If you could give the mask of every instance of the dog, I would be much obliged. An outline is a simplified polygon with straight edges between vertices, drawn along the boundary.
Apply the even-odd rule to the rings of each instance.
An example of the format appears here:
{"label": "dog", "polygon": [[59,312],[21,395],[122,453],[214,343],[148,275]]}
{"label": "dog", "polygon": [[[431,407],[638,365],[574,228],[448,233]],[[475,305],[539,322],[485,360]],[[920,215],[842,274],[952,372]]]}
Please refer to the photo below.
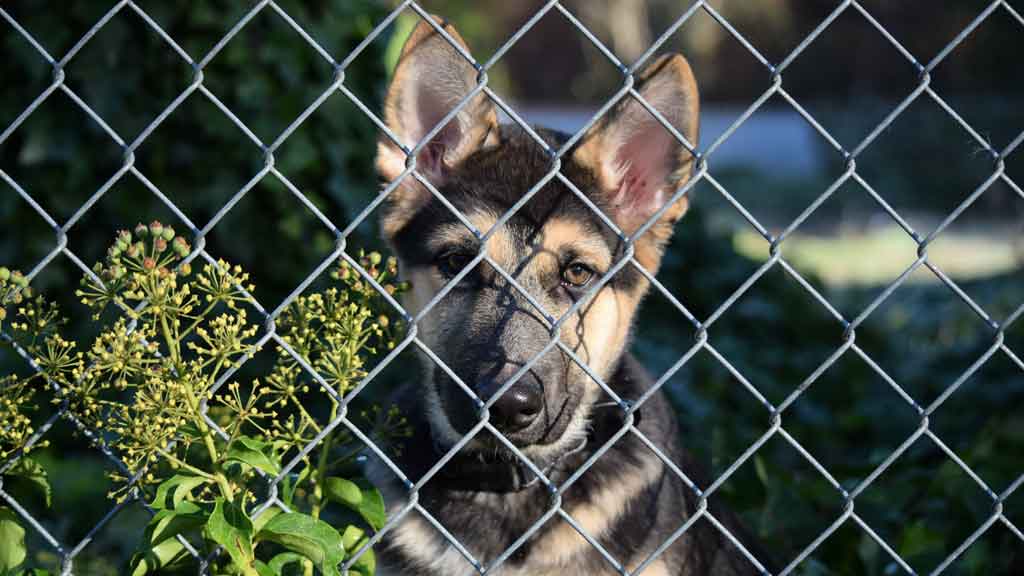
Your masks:
{"label": "dog", "polygon": [[[637,100],[627,96],[559,159],[562,178],[549,177],[555,158],[521,127],[500,124],[494,103],[480,91],[418,151],[414,167],[425,183],[406,171],[410,160],[395,139],[411,150],[477,87],[478,72],[438,30],[442,29],[468,54],[468,47],[451,25],[435,16],[435,25],[423,20],[406,41],[385,98],[384,119],[389,132],[378,141],[376,169],[384,182],[399,181],[382,209],[381,228],[411,286],[402,303],[413,315],[421,312],[450,281],[456,284],[415,324],[425,373],[396,392],[395,399],[414,429],[394,462],[415,483],[469,432],[477,433],[410,498],[409,486],[378,461],[367,473],[384,494],[390,518],[406,510],[376,548],[379,575],[458,576],[486,573],[507,576],[639,574],[646,576],[762,573],[735,545],[754,551],[754,545],[730,512],[699,497],[651,447],[690,477],[700,478],[694,460],[679,444],[679,428],[669,403],[628,349],[635,314],[650,282],[634,265],[623,265],[601,286],[602,277],[628,255],[653,276],[674,226],[688,208],[685,195],[663,209],[692,174],[694,156]],[[693,72],[680,54],[658,58],[636,76],[636,92],[691,143],[697,139],[699,99]],[[574,480],[557,495],[499,439],[480,425],[483,407],[467,390],[486,403],[516,374],[520,377],[489,406],[488,422],[539,469],[555,488]],[[626,401],[645,400],[630,413],[608,398],[595,376]],[[567,135],[536,128],[551,150],[567,143]],[[503,223],[501,217],[543,180],[540,190]],[[715,519],[698,518],[679,536],[678,530],[702,509]],[[573,477],[595,453],[610,445],[582,474]],[[607,221],[577,196],[573,186],[607,217]],[[554,330],[567,349],[548,346]],[[446,539],[435,525],[448,530],[460,546]],[[607,559],[589,540],[599,543],[614,561]],[[493,263],[475,259],[482,248]],[[630,247],[615,229],[627,237],[638,236]]]}

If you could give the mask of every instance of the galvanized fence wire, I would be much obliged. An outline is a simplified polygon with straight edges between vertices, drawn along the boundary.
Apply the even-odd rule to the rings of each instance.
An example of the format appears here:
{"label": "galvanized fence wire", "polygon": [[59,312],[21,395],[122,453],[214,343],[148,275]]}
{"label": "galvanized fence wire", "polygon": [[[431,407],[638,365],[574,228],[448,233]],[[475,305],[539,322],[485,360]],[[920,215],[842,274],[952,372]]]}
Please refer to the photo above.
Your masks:
{"label": "galvanized fence wire", "polygon": [[[1005,159],[1024,143],[1024,131],[1002,150],[995,149],[931,86],[931,72],[995,11],[1004,10],[1024,28],[1024,17],[1005,0],[993,1],[931,60],[922,64],[856,0],[843,1],[778,64],[773,64],[710,4],[695,0],[633,64],[624,63],[567,8],[555,0],[546,1],[485,63],[476,62],[416,1],[403,0],[356,47],[339,61],[273,0],[257,1],[201,59],[189,54],[135,1],[116,2],[63,57],[55,58],[1,6],[0,17],[53,68],[53,82],[0,133],[0,145],[49,98],[60,91],[79,107],[124,151],[122,166],[61,225],[16,180],[0,168],[0,178],[37,212],[54,231],[55,247],[26,274],[30,280],[61,254],[99,282],[68,244],[67,233],[118,182],[131,176],[158,198],[191,233],[194,249],[187,259],[218,263],[205,247],[205,237],[259,181],[269,176],[275,178],[336,237],[336,248],[272,311],[252,299],[266,326],[257,344],[272,342],[285,351],[340,404],[340,413],[273,478],[267,477],[268,497],[252,511],[255,515],[272,506],[288,509],[277,496],[277,485],[328,433],[343,425],[408,488],[408,502],[342,567],[346,570],[408,514],[419,513],[481,574],[496,573],[503,562],[556,515],[569,524],[620,574],[639,574],[700,519],[710,521],[762,574],[770,571],[710,511],[707,500],[772,437],[781,437],[824,477],[846,503],[841,514],[778,573],[790,574],[840,527],[850,521],[868,534],[905,573],[916,573],[855,509],[856,498],[923,436],[934,444],[986,493],[992,502],[992,514],[931,573],[941,573],[998,522],[1024,542],[1024,534],[1003,512],[1003,502],[1024,483],[1024,473],[1001,492],[995,492],[929,427],[929,417],[994,355],[1001,354],[1024,370],[1024,361],[1003,341],[1006,330],[1024,315],[1024,303],[1002,321],[993,318],[928,257],[928,247],[997,181],[1024,198],[1024,191],[1005,171]],[[619,236],[627,248],[621,258],[567,312],[555,318],[486,252],[486,240],[552,179],[563,183]],[[708,15],[765,67],[771,84],[727,129],[702,150],[679,134],[634,88],[634,74],[699,10]],[[613,107],[628,98],[637,101],[694,155],[695,173],[639,230],[627,236],[560,171],[562,156]],[[993,161],[993,172],[931,232],[920,234],[857,172],[857,158],[917,99],[930,99],[940,106]],[[634,259],[633,244],[676,201],[684,197],[702,180],[718,191],[769,244],[769,258],[705,319],[700,319]],[[914,271],[924,266],[991,328],[993,344],[928,405],[922,406],[856,342],[857,329]],[[862,17],[916,69],[919,79],[913,90],[851,150],[842,145],[784,88],[784,71],[842,14],[853,11]],[[846,170],[777,236],[770,233],[708,170],[713,153],[772,97],[784,99],[846,162]],[[837,361],[849,352],[864,360],[921,418],[917,429],[852,490],[847,490],[783,426],[783,413]],[[416,168],[417,153],[476,95],[483,93],[550,155],[551,169],[489,230],[478,230]],[[845,183],[857,182],[917,245],[918,257],[852,320],[838,311],[782,254],[782,243]],[[621,398],[559,338],[559,327],[627,265],[636,270],[694,326],[694,344],[640,398]],[[488,84],[488,71],[542,18],[552,13],[564,17],[623,74],[622,87],[562,146],[552,149]],[[489,422],[489,407],[545,354],[557,348],[588,374],[623,412],[624,425],[569,478],[557,485]],[[714,345],[707,331],[762,275],[777,267],[803,287],[835,320],[844,342],[781,402],[773,405]],[[708,352],[767,410],[771,426],[708,486],[699,486],[635,426],[635,412],[700,351]],[[597,459],[628,433],[636,437],[698,496],[698,506],[663,544],[639,565],[628,567],[612,555],[561,506],[561,497]],[[532,305],[550,328],[550,341],[485,402],[418,337],[417,323],[482,261],[491,266]],[[481,241],[478,255],[415,315],[402,308],[346,251],[347,239],[407,177],[420,182]],[[353,61],[403,13],[414,13],[435,28],[478,72],[477,85],[418,143],[403,142],[345,84],[346,71]],[[381,294],[410,327],[405,337],[342,399],[310,364],[276,333],[275,319],[339,257],[350,265]],[[448,375],[480,408],[481,420],[415,483],[347,417],[348,403],[404,350],[418,349]],[[551,497],[547,511],[502,554],[484,564],[418,502],[419,489],[483,429],[498,438],[546,487]],[[341,92],[407,155],[406,169],[344,227],[339,227],[275,166],[275,152],[331,95]],[[204,68],[258,13],[274,12],[335,70],[333,82],[273,140],[265,143],[204,84]],[[134,151],[187,99],[196,95],[214,104],[264,154],[264,166],[203,225],[194,222],[135,165]],[[192,82],[130,141],[122,137],[65,82],[65,70],[89,40],[122,11],[133,13],[193,70]],[[63,575],[75,574],[75,559],[124,507],[137,501],[151,511],[135,476],[130,498],[116,505],[78,542],[61,542],[0,484],[0,497],[61,557]],[[129,472],[123,462],[68,410],[66,399],[27,442],[35,446],[60,419],[67,420],[122,472]],[[207,574],[210,561],[183,539],[183,544],[200,562],[200,574]],[[247,357],[216,380],[214,392],[232,377]],[[17,463],[18,455],[0,464],[0,476]],[[40,369],[24,350],[16,349],[31,368]],[[225,433],[208,416],[206,422],[221,434]]]}

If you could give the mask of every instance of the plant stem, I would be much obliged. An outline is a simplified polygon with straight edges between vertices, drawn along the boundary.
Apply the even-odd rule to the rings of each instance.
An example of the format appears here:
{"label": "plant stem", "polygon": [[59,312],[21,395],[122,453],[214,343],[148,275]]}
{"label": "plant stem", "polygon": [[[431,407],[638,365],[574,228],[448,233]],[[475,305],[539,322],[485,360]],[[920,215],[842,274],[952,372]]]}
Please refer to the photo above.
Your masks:
{"label": "plant stem", "polygon": [[222,470],[219,461],[219,457],[213,437],[213,433],[207,424],[202,414],[199,409],[199,402],[194,393],[191,387],[183,383],[186,393],[193,420],[199,428],[209,455],[214,471],[213,475],[224,497],[229,501],[233,499],[234,492]]}
{"label": "plant stem", "polygon": [[[334,434],[333,432],[327,434],[324,438],[320,450],[320,455],[316,473],[314,480],[314,500],[312,506],[311,515],[318,520],[325,498],[323,490],[327,469],[328,459]],[[336,419],[337,415],[338,403],[332,400],[330,420],[332,422]]]}
{"label": "plant stem", "polygon": [[191,472],[196,475],[204,478],[210,481],[217,482],[218,480],[215,475],[210,474],[198,468],[187,463],[161,448],[157,448],[158,453],[166,459],[182,468]]}

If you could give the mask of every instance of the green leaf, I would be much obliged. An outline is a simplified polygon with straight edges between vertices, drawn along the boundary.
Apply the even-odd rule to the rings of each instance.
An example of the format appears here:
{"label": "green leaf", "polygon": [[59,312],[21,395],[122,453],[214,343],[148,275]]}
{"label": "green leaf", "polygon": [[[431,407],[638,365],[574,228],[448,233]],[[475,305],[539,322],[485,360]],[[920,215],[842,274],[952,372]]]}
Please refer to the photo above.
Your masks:
{"label": "green leaf", "polygon": [[253,534],[253,526],[251,521],[239,507],[218,497],[213,511],[205,527],[204,534],[210,540],[224,547],[234,562],[238,567],[251,572],[254,555],[252,538]]}
{"label": "green leaf", "polygon": [[5,474],[5,476],[23,479],[36,489],[45,500],[47,508],[51,505],[52,492],[46,471],[38,461],[28,457],[23,457],[10,469]]}
{"label": "green leaf", "polygon": [[[365,532],[361,529],[355,526],[348,526],[345,530],[342,536],[343,546],[347,556],[353,555],[361,549],[368,540]],[[350,570],[355,572],[363,576],[373,576],[375,572],[375,557],[373,549],[367,549],[352,565]]]}
{"label": "green leaf", "polygon": [[325,483],[326,493],[328,498],[351,509],[356,512],[375,530],[380,530],[387,520],[383,498],[379,491],[365,480],[361,479],[354,481],[336,477],[328,477]]}
{"label": "green leaf", "polygon": [[171,538],[134,555],[130,564],[130,576],[141,576],[161,570],[186,557],[187,553],[182,543],[175,538]]}
{"label": "green leaf", "polygon": [[25,531],[18,521],[18,516],[10,508],[0,508],[0,574],[14,573],[22,564],[26,557],[26,552],[24,539]]}
{"label": "green leaf", "polygon": [[294,552],[284,552],[276,555],[271,559],[268,565],[274,575],[281,574],[285,566],[296,563],[301,563],[305,558],[305,557]]}
{"label": "green leaf", "polygon": [[340,576],[336,566],[343,561],[345,554],[341,535],[330,525],[309,515],[298,513],[284,513],[276,516],[267,523],[256,537],[260,539],[272,541],[311,560],[318,569],[326,576]]}
{"label": "green leaf", "polygon": [[355,509],[362,503],[363,499],[362,491],[356,483],[347,479],[335,477],[330,477],[326,479],[326,491],[329,498],[335,501],[346,505]]}
{"label": "green leaf", "polygon": [[271,507],[262,512],[257,517],[253,519],[253,530],[254,534],[258,534],[261,529],[273,518],[282,512],[281,508]]}
{"label": "green leaf", "polygon": [[277,576],[281,573],[279,571],[275,571],[269,566],[265,563],[257,559],[254,563],[255,568],[259,576]]}
{"label": "green leaf", "polygon": [[272,456],[272,448],[270,444],[247,436],[239,436],[232,444],[226,455],[225,460],[229,462],[237,462],[248,465],[275,476],[280,472],[280,467],[275,457]]}
{"label": "green leaf", "polygon": [[185,501],[180,503],[174,510],[159,510],[150,521],[146,528],[145,533],[150,544],[154,545],[184,532],[198,529],[205,525],[208,520],[208,512],[191,502]]}
{"label": "green leaf", "polygon": [[193,489],[209,481],[204,478],[196,476],[178,474],[164,481],[157,487],[157,491],[151,506],[157,509],[174,509],[185,499],[190,496]]}

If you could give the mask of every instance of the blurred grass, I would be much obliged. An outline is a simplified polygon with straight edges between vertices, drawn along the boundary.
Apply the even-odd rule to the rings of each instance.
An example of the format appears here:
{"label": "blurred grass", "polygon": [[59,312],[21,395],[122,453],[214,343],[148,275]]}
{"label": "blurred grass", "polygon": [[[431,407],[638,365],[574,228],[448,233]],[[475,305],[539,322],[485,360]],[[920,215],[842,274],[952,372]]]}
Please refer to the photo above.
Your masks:
{"label": "blurred grass", "polygon": [[[781,254],[798,269],[815,275],[831,286],[871,286],[891,282],[904,272],[916,257],[917,244],[896,224],[861,231],[841,230],[834,235],[793,233],[781,245]],[[994,225],[989,233],[944,233],[928,250],[929,261],[936,264],[944,273],[956,280],[969,280],[1004,274],[1020,267],[1024,261],[1024,250],[1016,246],[1012,230]],[[757,261],[765,261],[770,257],[765,240],[753,230],[740,230],[732,237],[736,252]],[[937,283],[941,280],[922,264],[906,280],[911,283]]]}

